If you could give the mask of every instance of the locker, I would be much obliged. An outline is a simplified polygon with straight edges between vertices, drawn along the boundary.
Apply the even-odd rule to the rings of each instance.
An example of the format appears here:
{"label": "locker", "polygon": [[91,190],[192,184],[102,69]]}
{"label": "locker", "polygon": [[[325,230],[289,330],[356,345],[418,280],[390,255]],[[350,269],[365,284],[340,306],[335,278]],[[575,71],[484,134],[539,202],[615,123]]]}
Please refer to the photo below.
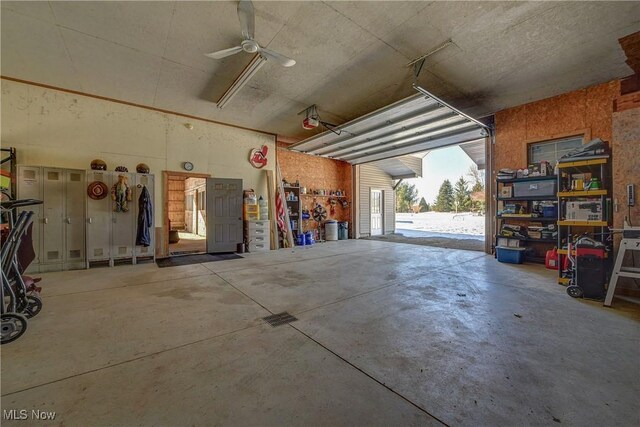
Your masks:
{"label": "locker", "polygon": [[77,268],[82,268],[85,263],[84,237],[85,221],[85,213],[83,200],[85,188],[84,170],[70,170],[58,168],[18,166],[18,198],[37,198],[43,201],[42,205],[24,209],[36,212],[33,229],[33,242],[37,257],[28,270],[41,272]]}
{"label": "locker", "polygon": [[[138,200],[142,189],[145,185],[151,196],[153,212],[155,213],[156,206],[152,203],[155,199],[154,194],[154,176],[146,174],[136,174],[135,177],[136,181],[132,189],[132,203],[135,207],[135,209],[134,240],[137,235],[138,220],[139,212]],[[155,253],[155,223],[152,222],[150,230],[151,245],[147,247],[136,245],[135,248],[135,253],[136,257],[152,257]]]}
{"label": "locker", "polygon": [[[154,175],[100,171],[86,171],[86,186],[95,181],[105,182],[109,190],[109,196],[101,200],[94,200],[87,197],[86,245],[87,249],[87,268],[93,261],[109,261],[112,266],[115,260],[131,260],[132,264],[136,262],[136,257],[155,257],[154,235],[153,228],[151,232],[152,245],[148,247],[135,246],[135,241],[137,229],[138,205],[138,200],[142,186],[146,185],[151,194],[152,200],[154,195]],[[116,203],[111,196],[111,191],[118,180],[119,174],[127,177],[129,187],[131,191],[131,200],[127,203],[128,212],[115,212]]]}
{"label": "locker", "polygon": [[[87,197],[87,215],[86,236],[87,262],[109,260],[111,251],[110,234],[112,217],[111,208],[111,198],[108,194],[104,199],[97,200]],[[111,186],[111,172],[89,170],[86,175],[87,177],[86,182],[87,186],[94,181],[98,181],[103,182],[110,190]]]}
{"label": "locker", "polygon": [[[42,246],[43,248],[42,256],[43,256],[42,264],[62,263],[64,254],[64,225],[63,221],[64,199],[64,171],[61,169],[43,168],[43,232]],[[61,270],[63,265],[55,266],[54,264],[49,270]]]}
{"label": "locker", "polygon": [[124,212],[115,212],[116,204],[112,199],[111,206],[112,223],[111,228],[111,259],[133,258],[134,251],[135,229],[135,203],[138,201],[133,198],[135,183],[135,177],[133,173],[115,172],[112,175],[112,182],[110,191],[117,182],[119,176],[123,176],[127,178],[128,184],[131,190],[131,200],[127,202],[128,211]]}
{"label": "locker", "polygon": [[65,269],[76,268],[84,268],[85,256],[85,205],[84,201],[86,197],[85,172],[77,170],[65,170],[65,205],[64,209],[65,213],[65,234],[64,238],[65,244],[65,252],[64,257]]}
{"label": "locker", "polygon": [[[24,199],[33,199],[42,200],[42,169],[39,167],[18,166],[17,193],[17,198]],[[26,272],[38,272],[38,266],[41,261],[40,255],[42,250],[40,237],[42,225],[42,215],[43,205],[34,205],[34,206],[19,209],[18,211],[34,211],[32,231],[33,245],[36,257]]]}

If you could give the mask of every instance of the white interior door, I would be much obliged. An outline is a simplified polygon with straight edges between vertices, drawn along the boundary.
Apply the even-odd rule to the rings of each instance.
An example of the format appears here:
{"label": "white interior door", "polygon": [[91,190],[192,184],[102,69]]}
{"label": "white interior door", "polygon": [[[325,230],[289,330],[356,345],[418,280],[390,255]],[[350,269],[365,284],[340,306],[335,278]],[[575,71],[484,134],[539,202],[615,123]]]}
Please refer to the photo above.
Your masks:
{"label": "white interior door", "polygon": [[242,203],[242,179],[206,178],[206,240],[208,253],[225,252],[236,252],[237,244],[243,242]]}
{"label": "white interior door", "polygon": [[381,190],[371,190],[370,204],[371,220],[371,235],[382,235],[383,231],[383,198]]}

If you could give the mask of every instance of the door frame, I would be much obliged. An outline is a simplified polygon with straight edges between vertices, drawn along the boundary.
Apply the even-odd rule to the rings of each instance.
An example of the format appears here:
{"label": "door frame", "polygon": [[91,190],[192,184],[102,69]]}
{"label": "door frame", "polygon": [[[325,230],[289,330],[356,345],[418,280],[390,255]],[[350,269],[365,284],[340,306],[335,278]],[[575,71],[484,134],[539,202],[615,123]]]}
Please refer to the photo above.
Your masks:
{"label": "door frame", "polygon": [[372,229],[373,231],[371,218],[372,212],[372,195],[374,191],[379,192],[381,196],[380,199],[380,204],[381,226],[381,235],[385,235],[385,203],[384,199],[385,195],[385,191],[381,188],[376,188],[370,187],[369,196],[369,237],[373,236]]}
{"label": "door frame", "polygon": [[211,174],[174,171],[163,170],[163,204],[162,247],[161,257],[169,257],[169,228],[168,205],[169,205],[168,194],[169,189],[168,186],[169,176],[179,176],[187,178],[210,178]]}

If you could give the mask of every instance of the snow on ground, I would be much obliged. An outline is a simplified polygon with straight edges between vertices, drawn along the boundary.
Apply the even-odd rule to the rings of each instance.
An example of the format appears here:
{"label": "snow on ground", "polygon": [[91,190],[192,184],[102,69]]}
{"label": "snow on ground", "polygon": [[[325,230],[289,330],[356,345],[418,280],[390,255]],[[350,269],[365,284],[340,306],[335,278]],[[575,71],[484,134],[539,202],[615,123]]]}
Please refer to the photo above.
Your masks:
{"label": "snow on ground", "polygon": [[418,214],[402,213],[396,213],[396,232],[403,233],[403,230],[409,230],[433,232],[439,234],[447,234],[472,236],[484,238],[485,229],[485,216],[479,216],[473,213],[458,213],[427,212]]}

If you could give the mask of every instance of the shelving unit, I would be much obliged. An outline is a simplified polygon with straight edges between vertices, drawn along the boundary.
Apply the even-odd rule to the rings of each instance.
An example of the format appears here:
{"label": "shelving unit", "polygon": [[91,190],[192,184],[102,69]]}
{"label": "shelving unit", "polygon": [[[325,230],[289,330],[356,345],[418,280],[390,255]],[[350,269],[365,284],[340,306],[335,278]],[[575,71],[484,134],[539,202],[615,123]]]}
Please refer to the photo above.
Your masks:
{"label": "shelving unit", "polygon": [[301,217],[301,213],[300,186],[293,186],[285,185],[283,186],[285,194],[286,209],[288,209],[291,228],[293,234],[294,240],[301,230],[300,225]]}
{"label": "shelving unit", "polygon": [[[564,259],[568,254],[567,245],[575,235],[588,233],[590,237],[603,243],[610,252],[612,244],[606,240],[608,228],[612,223],[611,200],[611,184],[610,155],[602,155],[582,160],[560,161],[558,165],[559,173],[557,177],[559,212],[557,245],[559,257],[558,283],[565,285],[569,283],[569,278],[563,276]],[[567,220],[567,205],[571,202],[584,202],[599,208],[590,215],[601,217],[595,219],[571,218]],[[600,183],[599,188],[593,189],[571,190],[571,182],[580,175],[584,185],[588,184],[585,177],[596,178]]]}
{"label": "shelving unit", "polygon": [[[498,246],[500,239],[506,239],[516,244],[509,244],[510,247],[522,247],[525,243],[529,249],[525,254],[525,259],[530,262],[544,262],[544,253],[556,243],[556,239],[512,236],[501,235],[500,231],[505,224],[520,226],[527,229],[535,223],[548,226],[557,222],[558,217],[543,217],[541,212],[536,212],[534,207],[541,202],[557,203],[556,189],[549,190],[549,194],[541,195],[519,196],[515,193],[514,184],[522,185],[527,183],[531,184],[542,183],[547,186],[550,182],[555,184],[556,175],[506,179],[496,179],[497,192],[496,197],[496,227],[495,246]],[[501,213],[507,204],[519,204],[525,213]],[[511,187],[510,196],[501,196],[504,187]]]}

